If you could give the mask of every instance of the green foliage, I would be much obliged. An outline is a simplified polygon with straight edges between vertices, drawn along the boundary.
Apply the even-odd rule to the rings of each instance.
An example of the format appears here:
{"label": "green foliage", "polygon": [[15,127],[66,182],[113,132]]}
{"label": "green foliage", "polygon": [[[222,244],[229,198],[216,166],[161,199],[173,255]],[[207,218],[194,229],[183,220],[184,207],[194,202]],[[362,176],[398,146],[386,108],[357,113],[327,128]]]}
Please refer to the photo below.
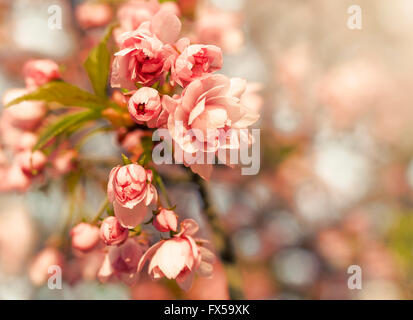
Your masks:
{"label": "green foliage", "polygon": [[37,101],[54,102],[59,103],[65,106],[74,106],[87,108],[97,110],[103,109],[106,101],[90,93],[68,83],[60,81],[54,81],[48,83],[34,91],[13,100],[6,105],[6,107],[25,101]]}
{"label": "green foliage", "polygon": [[40,149],[46,145],[51,139],[65,132],[75,125],[79,125],[91,120],[97,119],[100,115],[97,111],[90,110],[85,111],[67,114],[62,116],[56,121],[48,126],[41,132],[38,140],[36,144],[33,149],[34,150]]}
{"label": "green foliage", "polygon": [[89,55],[84,64],[84,66],[87,72],[95,93],[98,97],[104,98],[106,97],[106,93],[110,68],[110,64],[111,54],[108,49],[107,45],[115,25],[108,26],[108,28],[104,36],[97,46],[90,51]]}
{"label": "green foliage", "polygon": [[393,252],[395,253],[399,261],[406,269],[411,276],[413,272],[413,212],[409,211],[401,212],[396,215],[396,218],[388,234],[388,243]]}
{"label": "green foliage", "polygon": [[125,166],[126,165],[132,164],[132,162],[127,156],[122,153],[122,160]]}

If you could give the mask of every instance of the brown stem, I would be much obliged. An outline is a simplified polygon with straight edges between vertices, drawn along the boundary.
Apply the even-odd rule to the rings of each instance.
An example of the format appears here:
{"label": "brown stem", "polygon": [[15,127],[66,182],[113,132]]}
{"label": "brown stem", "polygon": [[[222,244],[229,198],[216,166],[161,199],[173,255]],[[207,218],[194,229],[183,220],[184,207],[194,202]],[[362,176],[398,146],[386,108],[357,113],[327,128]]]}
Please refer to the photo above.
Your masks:
{"label": "brown stem", "polygon": [[190,172],[192,181],[198,185],[200,194],[204,203],[204,212],[211,226],[215,245],[225,269],[228,281],[230,299],[237,300],[244,298],[242,287],[242,281],[240,272],[237,266],[236,257],[231,239],[223,228],[208,195],[208,191],[207,186],[204,180],[196,174]]}

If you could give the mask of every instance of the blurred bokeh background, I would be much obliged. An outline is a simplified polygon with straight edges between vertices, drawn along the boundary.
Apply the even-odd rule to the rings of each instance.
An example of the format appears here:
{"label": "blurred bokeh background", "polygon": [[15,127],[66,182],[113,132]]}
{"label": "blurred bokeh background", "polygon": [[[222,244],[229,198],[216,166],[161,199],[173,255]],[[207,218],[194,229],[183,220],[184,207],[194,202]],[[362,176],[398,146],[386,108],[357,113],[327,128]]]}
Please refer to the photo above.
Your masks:
{"label": "blurred bokeh background", "polygon": [[[199,7],[217,10],[233,28],[224,59],[223,73],[260,83],[263,102],[261,119],[258,126],[261,130],[261,170],[257,176],[241,176],[238,170],[220,168],[215,170],[210,187],[213,199],[226,230],[232,235],[243,278],[246,299],[413,299],[413,110],[412,106],[413,78],[413,0],[362,0],[358,1],[302,0],[210,0],[199,3]],[[0,299],[75,298],[101,299],[227,298],[225,274],[218,262],[213,279],[199,279],[188,294],[177,294],[175,288],[144,279],[131,289],[120,284],[98,284],[92,270],[80,281],[64,283],[63,290],[32,287],[27,275],[28,263],[54,230],[61,225],[68,202],[60,190],[62,181],[56,180],[45,190],[32,190],[24,194],[0,194]],[[83,1],[55,0],[0,0],[0,95],[10,88],[24,86],[21,67],[28,58],[52,58],[64,67],[64,80],[89,88],[82,64],[90,48],[99,40],[104,28],[81,28],[74,9]],[[202,219],[197,191],[189,183],[169,184],[169,188],[184,215]],[[92,139],[82,150],[85,157],[114,157],[120,152],[110,134]],[[359,265],[362,270],[362,290],[350,290],[347,285],[349,265]],[[97,208],[104,194],[91,183],[85,186],[83,196],[91,209]],[[62,29],[50,30],[47,24],[50,5],[59,5],[63,11]],[[346,10],[355,3],[362,9],[362,29],[349,29],[347,23],[350,15]]]}

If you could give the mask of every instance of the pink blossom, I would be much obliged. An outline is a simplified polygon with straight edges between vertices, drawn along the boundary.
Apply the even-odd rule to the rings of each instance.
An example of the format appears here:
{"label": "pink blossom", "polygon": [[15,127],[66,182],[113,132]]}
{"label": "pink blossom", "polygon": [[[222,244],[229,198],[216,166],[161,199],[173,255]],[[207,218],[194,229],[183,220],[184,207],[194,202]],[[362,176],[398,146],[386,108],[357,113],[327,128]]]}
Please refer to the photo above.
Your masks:
{"label": "pink blossom", "polygon": [[122,227],[116,217],[111,216],[104,219],[101,225],[100,230],[100,234],[101,238],[106,245],[118,245],[124,242],[128,237],[129,232],[127,228]]}
{"label": "pink blossom", "polygon": [[[46,114],[46,107],[44,103],[39,101],[24,101],[22,102],[4,109],[2,116],[6,118],[4,121],[8,122],[8,124],[16,128],[24,130],[35,130],[44,118]],[[19,97],[29,93],[29,91],[25,89],[12,89],[7,91],[3,97],[3,104],[5,105],[15,99]]]}
{"label": "pink blossom", "polygon": [[117,18],[120,23],[120,27],[115,32],[115,37],[118,38],[120,34],[124,32],[133,31],[140,27],[142,23],[150,21],[156,13],[160,11],[160,10],[169,11],[178,17],[180,15],[180,11],[177,5],[173,2],[166,2],[161,4],[156,0],[145,1],[143,0],[133,0],[122,4],[117,13]]}
{"label": "pink blossom", "polygon": [[100,238],[99,228],[93,225],[86,223],[80,223],[71,230],[70,234],[72,238],[72,247],[77,250],[85,252],[89,251],[95,247],[98,243]]}
{"label": "pink blossom", "polygon": [[151,184],[152,180],[152,171],[146,170],[141,166],[137,164],[130,164],[123,166],[118,166],[112,169],[109,177],[108,188],[108,199],[113,203],[115,214],[122,226],[126,228],[133,228],[142,222],[146,215],[150,203],[157,198],[157,192],[155,187]]}
{"label": "pink blossom", "polygon": [[158,214],[154,217],[153,224],[158,231],[163,232],[173,231],[176,232],[177,230],[177,216],[175,212],[174,211],[163,208],[162,208]]}
{"label": "pink blossom", "polygon": [[170,68],[176,53],[170,44],[175,42],[179,34],[181,28],[181,24],[178,18],[169,11],[159,11],[151,20],[140,25],[138,29],[134,31],[122,34],[119,39],[121,50],[116,53],[112,68],[111,83],[112,87],[117,88],[124,88],[130,90],[136,89],[135,83],[149,86],[158,81],[163,81]]}
{"label": "pink blossom", "polygon": [[24,65],[23,70],[27,88],[36,88],[45,84],[53,80],[57,80],[61,77],[58,65],[54,61],[47,59],[39,59],[37,60],[30,60]]}
{"label": "pink blossom", "polygon": [[115,277],[119,279],[129,286],[135,284],[138,279],[137,266],[143,254],[147,247],[144,243],[140,242],[138,238],[128,238],[124,243],[118,246],[113,246],[109,247],[109,250],[105,257],[102,265],[98,273],[98,277],[101,282],[106,282]]}
{"label": "pink blossom", "polygon": [[[193,81],[185,88],[179,101],[171,101],[166,105],[169,113],[168,128],[177,146],[187,154],[199,153],[204,154],[215,153],[221,150],[239,149],[240,138],[249,140],[241,142],[249,143],[250,137],[236,136],[240,129],[245,129],[257,121],[259,117],[257,111],[242,104],[241,100],[246,88],[246,82],[238,79],[229,79],[223,75],[217,75],[208,76]],[[208,180],[212,170],[212,164],[201,164],[197,163],[190,164],[191,170]],[[238,138],[233,140],[234,135]]]}
{"label": "pink blossom", "polygon": [[182,86],[186,86],[189,82],[202,77],[207,74],[212,73],[221,69],[223,62],[222,52],[219,47],[212,45],[189,45],[189,40],[182,39],[177,43],[187,47],[183,48],[178,48],[178,50],[182,52],[176,60],[172,70],[172,79]]}
{"label": "pink blossom", "polygon": [[63,267],[64,259],[61,253],[55,248],[51,247],[47,247],[37,254],[31,263],[29,267],[29,278],[32,283],[37,286],[43,285],[52,274],[49,274],[49,268],[52,266],[56,266]]}
{"label": "pink blossom", "polygon": [[86,2],[77,6],[75,12],[77,21],[81,27],[85,29],[94,27],[98,27],[103,26],[107,24],[111,21],[113,14],[111,7],[107,4],[101,3],[94,3]]}
{"label": "pink blossom", "polygon": [[133,94],[128,103],[128,109],[130,114],[132,118],[135,122],[140,123],[147,122],[148,127],[152,128],[156,127],[157,121],[160,113],[162,109],[161,100],[158,91],[152,88],[146,87],[142,87]]}
{"label": "pink blossom", "polygon": [[157,0],[146,1],[140,0],[134,0],[123,3],[117,12],[117,17],[120,24],[120,28],[122,32],[132,31],[137,29],[143,23],[151,20],[155,13],[159,10],[160,6]]}
{"label": "pink blossom", "polygon": [[154,280],[164,277],[171,279],[175,279],[180,287],[184,290],[189,290],[192,284],[196,271],[202,276],[209,275],[209,272],[212,272],[211,265],[211,256],[209,253],[213,254],[208,250],[204,260],[200,248],[196,243],[192,236],[197,232],[199,228],[196,222],[191,219],[187,219],[181,222],[181,232],[170,239],[161,241],[152,246],[142,257],[138,266],[138,271],[142,270],[146,262],[150,260],[148,272]]}
{"label": "pink blossom", "polygon": [[234,53],[240,49],[244,41],[244,36],[240,27],[240,18],[235,14],[218,10],[209,10],[209,9],[201,12],[196,22],[196,27],[198,42],[201,43],[216,45],[223,49],[224,52],[229,53]]}
{"label": "pink blossom", "polygon": [[42,171],[47,161],[46,157],[41,151],[37,150],[33,152],[29,150],[27,150],[17,154],[16,159],[17,162],[20,166],[22,170],[26,175],[30,176],[35,175]]}

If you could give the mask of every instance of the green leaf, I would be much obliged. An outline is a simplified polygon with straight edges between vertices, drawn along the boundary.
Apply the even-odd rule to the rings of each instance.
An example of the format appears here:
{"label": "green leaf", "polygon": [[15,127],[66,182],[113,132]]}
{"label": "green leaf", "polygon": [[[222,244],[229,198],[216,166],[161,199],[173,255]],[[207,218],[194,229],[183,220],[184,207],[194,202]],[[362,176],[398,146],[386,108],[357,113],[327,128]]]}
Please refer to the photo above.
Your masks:
{"label": "green leaf", "polygon": [[105,101],[98,97],[73,85],[60,81],[54,81],[48,83],[34,91],[13,100],[6,105],[6,107],[28,100],[32,100],[50,102],[56,102],[66,106],[72,106],[83,107],[93,109],[101,109],[105,106]]}
{"label": "green leaf", "polygon": [[85,62],[84,66],[87,72],[95,93],[98,96],[102,98],[106,98],[106,93],[108,81],[109,72],[110,68],[110,63],[111,55],[107,47],[107,44],[115,25],[110,25],[104,35],[104,36],[96,47],[91,50],[88,57]]}
{"label": "green leaf", "polygon": [[89,111],[85,111],[73,113],[67,115],[61,116],[58,120],[51,124],[42,131],[36,144],[33,149],[34,150],[40,149],[45,145],[53,138],[63,133],[75,125],[78,125],[85,122],[99,118],[99,113],[93,111],[87,110]]}

